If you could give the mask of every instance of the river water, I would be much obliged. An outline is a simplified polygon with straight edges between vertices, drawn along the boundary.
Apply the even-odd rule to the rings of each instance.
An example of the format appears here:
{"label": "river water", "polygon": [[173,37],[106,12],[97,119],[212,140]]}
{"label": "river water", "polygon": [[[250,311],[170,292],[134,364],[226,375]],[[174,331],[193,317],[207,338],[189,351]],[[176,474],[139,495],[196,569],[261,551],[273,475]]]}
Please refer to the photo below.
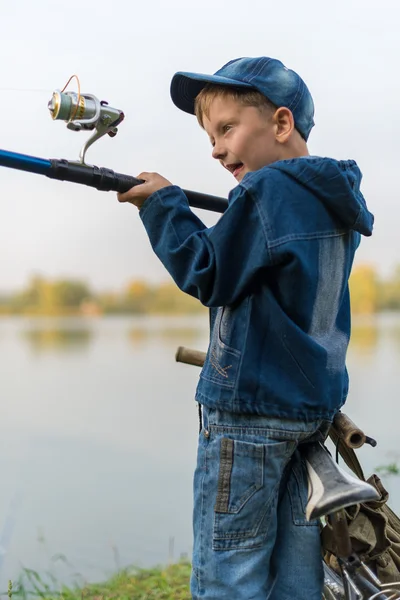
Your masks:
{"label": "river water", "polygon": [[[130,317],[84,318],[0,318],[0,472],[2,480],[0,499],[0,592],[6,589],[7,579],[16,577],[23,567],[52,572],[59,579],[70,583],[103,579],[116,569],[127,565],[150,566],[176,559],[191,552],[192,473],[194,468],[198,427],[197,408],[193,396],[199,373],[199,368],[175,363],[174,356],[178,345],[206,350],[208,319],[203,315],[189,318]],[[351,387],[345,412],[371,436],[378,440],[378,447],[362,447],[359,456],[367,475],[381,465],[399,462],[400,314],[355,321],[348,359]],[[382,477],[391,495],[390,504],[397,512],[400,508],[400,475]]]}

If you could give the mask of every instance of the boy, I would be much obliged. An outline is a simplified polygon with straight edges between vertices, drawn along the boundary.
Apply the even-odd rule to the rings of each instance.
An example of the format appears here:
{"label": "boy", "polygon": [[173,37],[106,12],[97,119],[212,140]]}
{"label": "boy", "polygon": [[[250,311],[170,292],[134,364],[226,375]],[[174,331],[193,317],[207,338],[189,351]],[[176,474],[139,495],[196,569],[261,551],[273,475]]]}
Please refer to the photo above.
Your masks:
{"label": "boy", "polygon": [[211,140],[213,157],[232,173],[238,183],[229,195],[229,206],[216,225],[208,229],[190,210],[183,191],[159,175],[148,173],[138,175],[146,182],[117,197],[137,206],[154,250],[180,288],[210,307],[210,344],[195,396],[203,408],[203,425],[199,441],[197,470],[194,479],[194,543],[191,588],[193,600],[321,600],[323,581],[318,522],[306,522],[307,482],[298,446],[309,439],[325,439],[333,416],[346,400],[348,381],[345,359],[350,333],[350,312],[348,278],[361,234],[371,236],[373,221],[359,188],[361,174],[355,162],[312,157],[308,154],[307,141],[313,122],[314,107],[310,92],[300,77],[274,58],[235,58],[212,75],[177,72],[171,83],[171,98],[180,109],[195,114]]}

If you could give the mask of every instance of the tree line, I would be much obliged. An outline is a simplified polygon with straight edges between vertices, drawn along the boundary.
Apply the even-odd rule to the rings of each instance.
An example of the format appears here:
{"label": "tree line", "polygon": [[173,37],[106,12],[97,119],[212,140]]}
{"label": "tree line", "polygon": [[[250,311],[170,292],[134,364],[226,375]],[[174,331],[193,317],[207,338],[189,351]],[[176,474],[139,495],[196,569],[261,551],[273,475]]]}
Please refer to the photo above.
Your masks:
{"label": "tree line", "polygon": [[51,280],[38,276],[34,276],[25,288],[17,293],[0,296],[0,314],[15,315],[68,315],[133,314],[189,314],[198,313],[206,309],[194,298],[181,292],[171,280],[155,285],[148,282],[136,280],[129,282],[121,292],[94,292],[86,282],[71,279]]}
{"label": "tree line", "polygon": [[[179,290],[172,280],[156,284],[152,284],[142,280],[131,280],[120,292],[94,292],[86,282],[72,279],[50,280],[40,276],[35,276],[30,280],[25,288],[15,293],[0,296],[0,314],[15,315],[65,315],[136,314],[140,315],[157,314],[196,314],[206,310],[197,300]],[[355,265],[350,280],[351,305],[353,314],[372,314],[383,311],[400,311],[400,264],[389,277],[382,278],[371,264]]]}

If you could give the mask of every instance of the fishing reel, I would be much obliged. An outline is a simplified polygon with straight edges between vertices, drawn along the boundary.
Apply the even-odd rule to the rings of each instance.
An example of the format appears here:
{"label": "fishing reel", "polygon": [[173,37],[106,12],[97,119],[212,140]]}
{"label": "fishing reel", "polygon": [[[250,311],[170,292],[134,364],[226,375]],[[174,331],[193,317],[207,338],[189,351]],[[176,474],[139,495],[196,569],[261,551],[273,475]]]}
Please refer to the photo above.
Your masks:
{"label": "fishing reel", "polygon": [[81,164],[85,164],[85,158],[88,148],[97,140],[106,134],[113,138],[118,132],[117,126],[121,123],[124,118],[124,114],[121,110],[110,107],[106,101],[99,101],[93,94],[82,94],[80,91],[79,79],[78,81],[78,93],[74,92],[65,92],[67,85],[61,90],[55,90],[50,101],[48,103],[48,108],[52,116],[53,120],[64,120],[67,124],[67,128],[76,131],[88,131],[95,130],[94,134],[88,139],[81,149],[79,156],[79,160]]}

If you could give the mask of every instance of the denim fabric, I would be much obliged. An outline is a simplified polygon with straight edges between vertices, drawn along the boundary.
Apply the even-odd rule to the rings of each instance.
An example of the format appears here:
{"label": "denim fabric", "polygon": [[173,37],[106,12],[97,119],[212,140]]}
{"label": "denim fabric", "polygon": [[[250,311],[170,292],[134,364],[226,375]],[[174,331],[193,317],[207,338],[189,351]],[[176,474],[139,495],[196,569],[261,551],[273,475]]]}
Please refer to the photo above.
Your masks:
{"label": "denim fabric", "polygon": [[195,98],[208,83],[239,88],[256,89],[267,98],[277,107],[286,107],[290,109],[294,117],[296,127],[306,141],[314,124],[314,104],[310,93],[305,83],[297,73],[287,67],[279,60],[267,57],[258,57],[254,58],[242,57],[228,62],[213,75],[201,74],[189,72],[179,72],[175,74],[171,82],[171,97],[176,106],[186,112],[194,114]]}
{"label": "denim fabric", "polygon": [[257,171],[246,174],[241,182],[230,194],[228,207],[215,226],[208,229],[190,209],[183,191],[175,186],[166,187],[151,195],[143,205],[140,214],[155,252],[180,288],[211,308],[211,332],[209,348],[196,393],[196,399],[200,404],[230,412],[255,414],[306,421],[332,418],[345,401],[348,389],[348,379],[345,361],[350,333],[350,307],[348,281],[355,253],[360,241],[360,234],[371,235],[373,218],[360,191],[361,174],[355,162],[313,157],[304,157],[274,163]]}
{"label": "denim fabric", "polygon": [[302,442],[317,439],[324,440],[330,425],[326,420],[306,423],[273,419],[251,415],[235,415],[212,409],[203,408],[203,428],[199,436],[198,460],[194,478],[194,544],[192,566],[191,588],[192,600],[322,600],[323,574],[318,521],[308,522],[305,517],[307,494],[306,472],[299,450]]}

